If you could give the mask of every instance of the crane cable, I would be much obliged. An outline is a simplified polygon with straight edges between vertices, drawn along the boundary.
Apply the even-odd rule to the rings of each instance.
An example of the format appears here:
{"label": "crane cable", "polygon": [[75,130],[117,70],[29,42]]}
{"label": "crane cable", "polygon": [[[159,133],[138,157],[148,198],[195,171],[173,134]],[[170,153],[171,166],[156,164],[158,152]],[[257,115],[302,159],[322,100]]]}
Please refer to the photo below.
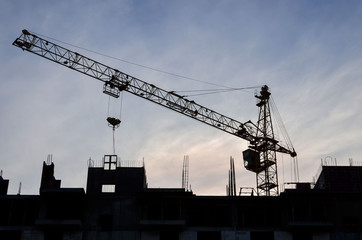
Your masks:
{"label": "crane cable", "polygon": [[270,98],[271,108],[274,114],[276,122],[278,126],[285,141],[286,146],[287,144],[287,149],[295,151],[291,141],[286,129],[283,123],[281,116],[273,99],[272,96]]}
{"label": "crane cable", "polygon": [[[254,89],[262,87],[260,86],[251,87],[239,88],[235,88],[219,84],[213,83],[198,79],[189,77],[159,69],[130,61],[123,59],[115,57],[102,53],[82,47],[56,39],[51,37],[40,34],[35,32],[31,32],[32,34],[40,36],[44,38],[50,39],[64,44],[70,46],[99,55],[105,57],[119,61],[132,65],[143,68],[158,72],[176,77],[185,79],[210,85],[221,87],[223,88],[221,89],[209,90],[199,90],[183,91],[186,92],[193,92],[200,91],[198,92],[206,91],[210,91],[206,93],[201,93],[188,95],[185,97],[197,96],[206,95],[225,92],[234,91],[240,91],[240,90],[244,91],[250,89]],[[181,91],[174,91],[177,92],[183,92]]]}
{"label": "crane cable", "polygon": [[111,97],[109,95],[108,98],[108,105],[107,116],[108,126],[112,127],[113,137],[113,152],[114,156],[116,154],[115,147],[115,129],[119,127],[119,125],[121,122],[122,118],[122,114],[123,98],[123,92],[121,92],[121,101],[120,105],[119,118],[116,118],[110,117],[110,110],[111,100],[110,102]]}
{"label": "crane cable", "polygon": [[[291,151],[295,152],[295,150],[293,146],[289,136],[286,129],[285,125],[283,123],[281,116],[273,99],[272,96],[270,98],[271,108],[274,114],[276,122],[284,139],[287,149]],[[296,155],[295,157],[293,157],[291,165],[292,171],[291,169],[292,175],[292,179],[294,176],[294,181],[299,182],[299,172],[298,159]]]}
{"label": "crane cable", "polygon": [[[222,93],[234,91],[243,91],[248,92],[247,90],[251,89],[255,89],[260,88],[260,86],[257,86],[253,87],[238,88],[220,89],[212,89],[194,90],[188,90],[176,91],[174,92],[181,93],[186,92],[193,93],[195,94],[184,95],[184,97],[198,96],[205,95],[220,93]],[[195,93],[195,92],[199,92],[200,93]],[[249,93],[251,93],[250,91]]]}
{"label": "crane cable", "polygon": [[202,80],[197,79],[170,72],[151,67],[141,64],[136,63],[134,62],[119,58],[115,57],[95,51],[69,43],[60,40],[31,31],[32,34],[56,41],[64,44],[70,46],[86,51],[105,57],[119,61],[132,65],[147,69],[158,72],[176,77],[185,79],[210,85],[221,87],[227,89],[232,89],[234,88],[223,85],[209,82]]}

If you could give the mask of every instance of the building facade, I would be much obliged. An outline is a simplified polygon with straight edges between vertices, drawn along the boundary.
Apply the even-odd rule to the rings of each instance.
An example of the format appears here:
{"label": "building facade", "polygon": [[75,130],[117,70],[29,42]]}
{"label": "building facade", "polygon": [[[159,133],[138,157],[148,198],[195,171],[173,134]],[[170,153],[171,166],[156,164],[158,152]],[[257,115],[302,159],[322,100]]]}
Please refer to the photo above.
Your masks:
{"label": "building facade", "polygon": [[362,240],[362,167],[352,167],[324,166],[314,187],[305,183],[297,183],[295,189],[287,189],[278,196],[273,197],[259,196],[196,196],[193,192],[180,188],[148,188],[146,174],[144,166],[122,166],[115,156],[107,155],[100,167],[89,165],[86,191],[82,188],[61,188],[60,180],[54,178],[54,163],[44,163],[39,195],[7,195],[7,189],[9,181],[0,177],[0,240],[98,240],[109,239],[147,240],[295,240]]}

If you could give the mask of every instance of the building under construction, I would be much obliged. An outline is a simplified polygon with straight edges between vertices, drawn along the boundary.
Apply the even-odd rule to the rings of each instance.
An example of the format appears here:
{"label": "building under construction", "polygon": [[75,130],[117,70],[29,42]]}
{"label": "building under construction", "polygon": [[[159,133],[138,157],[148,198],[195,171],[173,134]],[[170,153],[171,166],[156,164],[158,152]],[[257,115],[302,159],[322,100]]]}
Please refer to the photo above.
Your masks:
{"label": "building under construction", "polygon": [[39,195],[7,195],[9,181],[0,176],[0,240],[92,240],[101,239],[156,240],[275,240],[279,239],[294,240],[330,240],[362,239],[362,166],[322,166],[321,172],[314,185],[307,183],[296,183],[294,188],[287,189],[278,196],[239,195],[235,196],[198,196],[184,188],[148,188],[145,168],[142,164],[136,165],[124,164],[114,155],[107,155],[99,166],[90,161],[88,169],[87,188],[61,188],[61,181],[54,177],[54,162],[44,162]]}
{"label": "building under construction", "polygon": [[[199,104],[172,90],[168,91],[54,43],[24,29],[19,37],[13,42],[14,46],[104,83],[102,92],[114,98],[119,98],[121,92],[126,92],[237,137],[248,141],[248,149],[243,151],[244,167],[256,174],[256,188],[247,195],[236,192],[234,160],[230,159],[229,181],[226,196],[197,196],[190,190],[188,182],[188,156],[184,160],[182,179],[182,188],[148,188],[145,168],[141,163],[139,166],[122,163],[115,154],[114,132],[121,120],[108,116],[107,120],[113,131],[113,155],[106,155],[99,166],[89,161],[87,188],[61,188],[61,181],[54,178],[54,164],[50,161],[44,162],[39,195],[7,195],[9,181],[0,177],[0,239],[25,240],[92,240],[101,239],[154,240],[266,240],[282,239],[291,240],[362,240],[362,166],[323,166],[315,184],[294,182],[295,187],[281,192],[278,181],[276,153],[290,154],[298,172],[296,153],[271,97],[270,88],[265,84],[255,95],[259,112],[258,120],[242,122],[226,116]],[[284,140],[276,137],[274,123],[279,127]],[[232,87],[223,90],[237,90]]]}

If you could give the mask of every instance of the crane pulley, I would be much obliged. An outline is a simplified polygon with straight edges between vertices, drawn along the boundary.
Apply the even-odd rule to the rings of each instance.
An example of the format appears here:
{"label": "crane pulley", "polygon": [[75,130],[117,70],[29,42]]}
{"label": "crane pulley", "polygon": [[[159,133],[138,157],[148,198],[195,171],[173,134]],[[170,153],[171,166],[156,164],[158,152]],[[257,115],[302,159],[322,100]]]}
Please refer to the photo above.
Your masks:
{"label": "crane pulley", "polygon": [[[263,86],[260,95],[255,96],[260,100],[257,105],[260,109],[259,118],[257,125],[250,121],[242,122],[233,119],[196,103],[172,91],[166,91],[154,85],[122,72],[119,70],[108,66],[42,38],[26,30],[23,30],[21,36],[14,41],[13,45],[27,51],[94,78],[105,83],[102,92],[118,99],[121,91],[125,91],[197,120],[201,122],[238,137],[247,140],[250,144],[250,151],[245,153],[244,156],[249,154],[258,155],[267,155],[271,152],[279,152],[289,154],[293,157],[297,156],[295,150],[289,145],[284,145],[275,139],[274,134],[270,134],[266,131],[272,131],[269,106],[269,99],[270,93],[267,86]],[[270,166],[276,165],[276,159],[269,164],[267,158],[261,157],[257,167],[249,169],[259,174],[263,171],[268,172]],[[266,187],[260,187],[265,190],[265,195],[270,195],[270,189],[277,188],[278,184],[266,184]],[[268,178],[267,175],[262,178]],[[261,120],[260,116],[263,116]]]}

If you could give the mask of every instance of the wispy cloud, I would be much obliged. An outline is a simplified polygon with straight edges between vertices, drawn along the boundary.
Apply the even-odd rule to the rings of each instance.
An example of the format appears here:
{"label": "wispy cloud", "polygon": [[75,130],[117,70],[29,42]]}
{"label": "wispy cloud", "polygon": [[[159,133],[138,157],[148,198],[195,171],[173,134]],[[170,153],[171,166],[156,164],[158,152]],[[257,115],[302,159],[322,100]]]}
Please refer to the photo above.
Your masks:
{"label": "wispy cloud", "polygon": [[[351,157],[358,161],[361,153],[359,125],[362,121],[360,111],[361,92],[362,32],[360,27],[362,6],[358,1],[318,3],[314,2],[292,3],[281,1],[270,3],[238,2],[182,1],[170,3],[154,1],[143,4],[133,1],[109,1],[105,4],[95,1],[84,3],[83,1],[63,2],[1,1],[0,6],[2,35],[0,39],[0,70],[2,74],[0,84],[0,168],[4,170],[4,177],[10,179],[10,193],[16,193],[19,181],[23,181],[23,193],[36,193],[39,187],[42,161],[46,159],[47,154],[52,153],[56,167],[55,177],[62,179],[63,186],[78,187],[85,186],[88,157],[97,160],[112,152],[112,133],[106,122],[108,97],[101,94],[102,83],[10,46],[23,28],[66,42],[126,60],[188,77],[232,87],[247,87],[268,84],[299,156],[301,179],[309,182],[317,170],[321,158],[331,155],[344,163]],[[190,155],[190,182],[196,194],[224,194],[227,181],[228,161],[230,156],[235,157],[238,186],[255,186],[255,176],[243,169],[241,152],[248,147],[245,141],[126,93],[122,103],[122,124],[116,131],[117,153],[125,160],[145,160],[150,187],[179,187],[181,183],[182,160],[184,155]],[[79,49],[75,50],[167,90],[210,89],[210,85],[145,69]],[[255,101],[252,91],[195,97],[196,102],[241,121],[257,120]],[[284,169],[284,179],[289,178],[289,157],[283,155],[278,174]]]}

